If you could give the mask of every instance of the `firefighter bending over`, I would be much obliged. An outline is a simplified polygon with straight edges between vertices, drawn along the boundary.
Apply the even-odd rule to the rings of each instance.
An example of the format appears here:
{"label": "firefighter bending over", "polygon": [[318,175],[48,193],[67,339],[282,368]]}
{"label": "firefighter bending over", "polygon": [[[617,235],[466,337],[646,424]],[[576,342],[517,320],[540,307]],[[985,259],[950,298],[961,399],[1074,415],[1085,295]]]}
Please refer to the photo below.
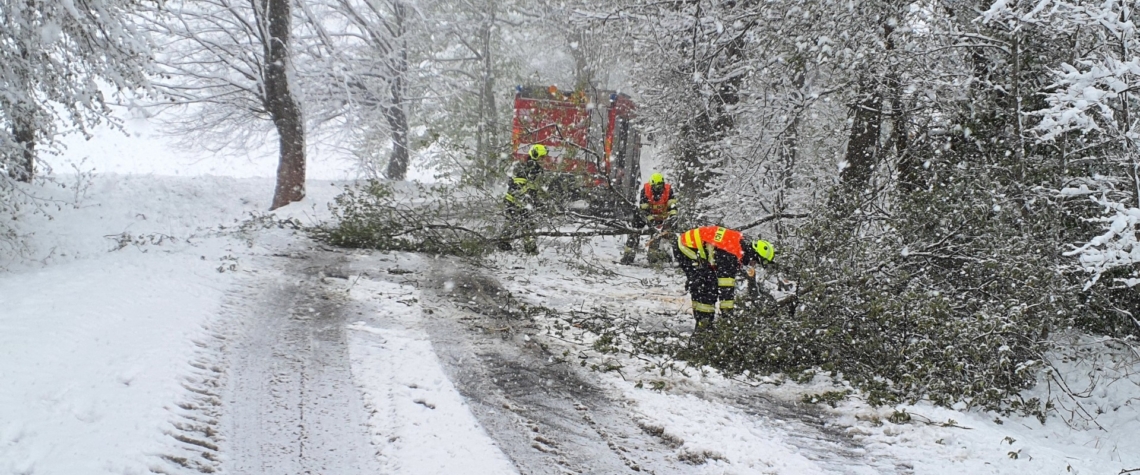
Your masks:
{"label": "firefighter bending over", "polygon": [[691,297],[696,326],[694,332],[703,331],[711,325],[718,309],[722,317],[730,317],[734,311],[736,278],[743,266],[754,264],[770,265],[774,256],[774,248],[768,241],[760,240],[748,243],[741,232],[717,226],[706,226],[687,231],[679,236],[674,254],[687,279],[686,287]]}
{"label": "firefighter bending over", "polygon": [[508,190],[504,197],[505,211],[507,223],[499,242],[499,249],[506,251],[513,249],[507,236],[517,233],[526,233],[523,237],[524,251],[529,254],[538,254],[536,238],[528,233],[533,232],[536,225],[534,216],[538,198],[536,194],[538,185],[536,181],[543,170],[539,160],[548,154],[544,145],[536,144],[531,147],[526,158],[513,166],[512,179],[508,184]]}
{"label": "firefighter bending over", "polygon": [[[634,228],[639,229],[646,226],[655,227],[658,235],[651,240],[650,247],[647,252],[647,259],[651,264],[661,259],[659,248],[661,240],[659,234],[670,231],[675,221],[677,198],[670,184],[666,183],[661,173],[652,173],[649,182],[645,183],[640,198],[640,210],[635,212],[635,216],[631,223]],[[633,263],[640,238],[640,234],[631,234],[627,240],[621,261],[622,265]],[[669,259],[666,253],[663,260]]]}

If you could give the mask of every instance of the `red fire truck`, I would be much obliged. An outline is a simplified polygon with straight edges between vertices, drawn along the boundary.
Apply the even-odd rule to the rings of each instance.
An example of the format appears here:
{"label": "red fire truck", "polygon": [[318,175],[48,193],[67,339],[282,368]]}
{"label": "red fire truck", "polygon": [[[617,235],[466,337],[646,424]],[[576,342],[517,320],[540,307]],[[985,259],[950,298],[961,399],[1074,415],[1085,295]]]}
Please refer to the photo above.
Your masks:
{"label": "red fire truck", "polygon": [[512,141],[515,159],[523,160],[532,144],[543,144],[549,152],[542,165],[555,176],[555,181],[561,184],[560,191],[572,193],[574,198],[588,198],[594,206],[604,203],[615,204],[619,201],[634,199],[640,182],[640,135],[634,124],[635,106],[629,96],[615,91],[561,91],[555,87],[518,86],[515,93]]}

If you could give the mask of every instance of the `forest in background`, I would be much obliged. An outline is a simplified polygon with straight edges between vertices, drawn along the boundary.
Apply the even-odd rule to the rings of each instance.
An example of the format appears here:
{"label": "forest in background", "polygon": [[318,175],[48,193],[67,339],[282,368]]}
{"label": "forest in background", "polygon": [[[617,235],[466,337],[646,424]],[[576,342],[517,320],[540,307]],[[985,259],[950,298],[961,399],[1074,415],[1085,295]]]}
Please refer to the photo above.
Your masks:
{"label": "forest in background", "polygon": [[[1036,412],[1049,409],[1047,401],[1022,401],[1018,395],[1046,370],[1055,335],[1070,331],[1093,333],[1130,346],[1140,334],[1140,159],[1137,147],[1140,64],[1133,14],[1140,1],[853,1],[237,0],[1,0],[0,10],[0,211],[9,216],[51,209],[22,183],[52,178],[37,157],[58,151],[59,136],[119,122],[111,105],[128,104],[151,113],[189,145],[220,152],[275,141],[281,153],[273,209],[303,198],[306,154],[339,152],[356,156],[364,177],[402,181],[414,159],[464,190],[489,197],[467,202],[478,207],[498,199],[509,166],[511,99],[518,83],[621,90],[639,102],[639,119],[665,173],[680,189],[685,223],[738,226],[785,214],[807,217],[773,219],[749,230],[775,241],[779,259],[799,286],[795,311],[758,305],[703,353],[646,345],[740,373],[830,371],[882,401],[930,399]],[[385,190],[361,188],[357,203],[341,202],[342,217],[368,222],[353,233],[407,233],[405,221],[437,216],[393,203]],[[19,252],[19,220],[0,223],[7,252]]]}

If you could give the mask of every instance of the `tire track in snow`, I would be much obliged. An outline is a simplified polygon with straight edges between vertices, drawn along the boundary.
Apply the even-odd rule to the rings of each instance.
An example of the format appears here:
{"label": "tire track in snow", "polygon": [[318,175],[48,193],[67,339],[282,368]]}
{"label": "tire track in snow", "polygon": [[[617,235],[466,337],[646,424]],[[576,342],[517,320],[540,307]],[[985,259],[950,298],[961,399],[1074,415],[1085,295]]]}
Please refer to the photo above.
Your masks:
{"label": "tire track in snow", "polygon": [[167,433],[175,442],[166,452],[159,455],[160,463],[152,464],[149,470],[157,474],[190,473],[214,473],[220,470],[219,444],[223,441],[219,435],[219,419],[222,410],[221,391],[227,378],[221,362],[227,343],[224,322],[215,321],[205,328],[205,337],[194,341],[198,349],[193,360],[187,364],[191,367],[188,375],[184,376],[181,384],[188,393],[170,409],[174,418]]}
{"label": "tire track in snow", "polygon": [[[352,380],[349,364],[342,297],[327,295],[322,284],[325,273],[334,272],[341,263],[339,255],[313,251],[288,260],[268,258],[261,274],[251,275],[249,284],[233,295],[233,333],[227,353],[228,381],[224,391],[221,431],[226,442],[222,445],[226,471],[244,474],[350,474],[379,473],[375,449],[369,441],[364,404]],[[284,276],[273,268],[286,268]]]}
{"label": "tire track in snow", "polygon": [[701,469],[677,459],[668,443],[646,432],[630,415],[624,403],[579,376],[575,370],[564,364],[551,364],[544,348],[517,331],[531,322],[510,315],[504,308],[509,297],[496,281],[469,269],[452,267],[453,262],[436,261],[420,288],[435,317],[425,322],[425,328],[431,335],[436,351],[455,385],[469,401],[473,413],[523,474],[575,473],[582,474],[648,473],[667,474],[702,473]]}

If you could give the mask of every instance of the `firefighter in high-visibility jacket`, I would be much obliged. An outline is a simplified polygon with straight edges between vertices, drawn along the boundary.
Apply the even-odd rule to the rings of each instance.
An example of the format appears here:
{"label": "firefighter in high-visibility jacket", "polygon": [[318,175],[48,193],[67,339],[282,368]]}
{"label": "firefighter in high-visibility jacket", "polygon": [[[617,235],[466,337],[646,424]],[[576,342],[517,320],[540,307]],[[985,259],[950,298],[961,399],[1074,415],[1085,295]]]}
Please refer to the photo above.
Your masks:
{"label": "firefighter in high-visibility jacket", "polygon": [[[526,159],[516,164],[512,173],[512,179],[508,184],[508,190],[504,197],[505,212],[508,222],[499,241],[500,250],[509,251],[512,247],[508,236],[519,232],[528,233],[532,232],[535,227],[534,216],[538,190],[537,178],[544,172],[539,160],[547,155],[546,147],[538,143],[529,149]],[[535,237],[529,234],[523,234],[524,251],[530,254],[537,254],[537,245]]]}
{"label": "firefighter in high-visibility jacket", "polygon": [[697,331],[702,331],[711,325],[718,309],[722,317],[730,317],[735,307],[735,295],[736,277],[744,266],[755,264],[767,265],[773,261],[774,251],[772,244],[764,240],[748,242],[740,231],[717,226],[705,226],[689,230],[679,235],[674,254],[687,279],[687,289],[690,293]]}
{"label": "firefighter in high-visibility jacket", "polygon": [[[671,185],[665,182],[662,173],[652,173],[649,182],[644,184],[640,199],[639,208],[631,224],[636,228],[641,228],[646,226],[655,227],[658,232],[667,232],[671,230],[677,211],[676,207],[678,199]],[[622,264],[632,264],[640,241],[640,234],[631,234],[627,240],[621,261]],[[652,263],[656,261],[658,247],[662,239],[654,239],[650,244],[651,248],[647,253],[648,260]],[[668,259],[668,253],[664,259]]]}

